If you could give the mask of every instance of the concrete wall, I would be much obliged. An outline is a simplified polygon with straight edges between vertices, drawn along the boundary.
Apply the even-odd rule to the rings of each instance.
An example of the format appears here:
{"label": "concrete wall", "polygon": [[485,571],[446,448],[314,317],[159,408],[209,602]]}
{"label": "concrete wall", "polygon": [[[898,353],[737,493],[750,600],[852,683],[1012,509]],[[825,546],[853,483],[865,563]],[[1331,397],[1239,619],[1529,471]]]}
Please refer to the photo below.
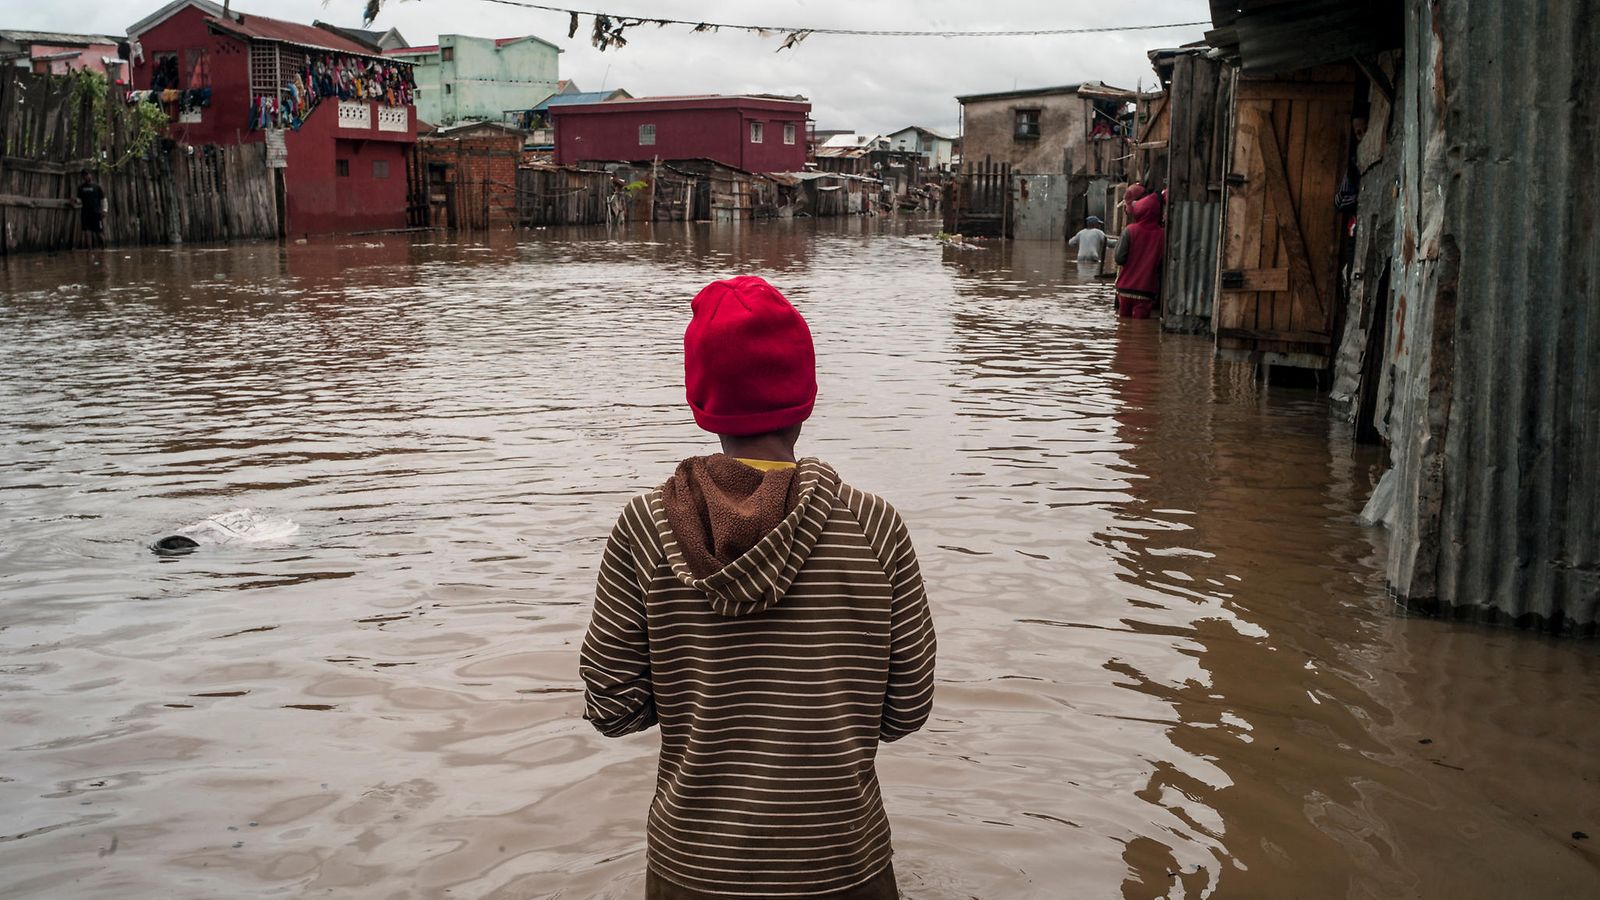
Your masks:
{"label": "concrete wall", "polygon": [[[685,160],[703,158],[753,172],[802,172],[806,160],[805,109],[799,106],[789,110],[728,106],[708,108],[675,108],[665,105],[616,102],[599,106],[555,106],[550,109],[556,120],[556,163],[565,165],[588,161],[647,161],[653,158]],[[656,144],[639,144],[639,125],[655,124]],[[758,144],[751,141],[750,122],[763,123],[763,141]],[[784,143],[784,125],[794,125],[794,143]]]}
{"label": "concrete wall", "polygon": [[[35,72],[41,64],[47,67],[45,74],[65,75],[75,71],[88,70],[97,71],[107,75],[113,83],[125,75],[126,64],[120,65],[113,64],[109,71],[104,61],[107,57],[117,61],[120,52],[116,44],[58,45],[37,43],[29,45],[30,58],[26,67]],[[35,62],[42,57],[51,56],[58,53],[78,53],[77,57],[50,61],[43,63]]]}
{"label": "concrete wall", "polygon": [[[1085,173],[1086,118],[1088,102],[1071,93],[990,100],[974,100],[963,105],[964,164],[980,162],[989,156],[995,163],[1010,162],[1014,172],[1028,174]],[[1015,135],[1015,112],[1020,109],[1040,109],[1040,136],[1036,139],[1018,139]]]}
{"label": "concrete wall", "polygon": [[[559,50],[534,38],[500,45],[493,39],[459,35],[440,35],[438,50],[419,55],[388,54],[417,63],[415,74],[418,87],[417,112],[424,120],[442,127],[470,121],[501,121],[503,110],[531,108],[557,90]],[[454,57],[449,60],[441,59],[448,49]]]}
{"label": "concrete wall", "polygon": [[[416,116],[412,116],[408,133],[383,133],[372,129],[358,130],[338,127],[337,100],[326,99],[311,113],[300,130],[285,132],[289,166],[284,170],[286,215],[285,230],[290,235],[398,228],[405,227],[408,193],[406,160],[415,139]],[[339,160],[347,162],[347,175],[337,174]],[[375,171],[375,162],[387,164],[386,176]],[[375,117],[378,104],[370,104]]]}

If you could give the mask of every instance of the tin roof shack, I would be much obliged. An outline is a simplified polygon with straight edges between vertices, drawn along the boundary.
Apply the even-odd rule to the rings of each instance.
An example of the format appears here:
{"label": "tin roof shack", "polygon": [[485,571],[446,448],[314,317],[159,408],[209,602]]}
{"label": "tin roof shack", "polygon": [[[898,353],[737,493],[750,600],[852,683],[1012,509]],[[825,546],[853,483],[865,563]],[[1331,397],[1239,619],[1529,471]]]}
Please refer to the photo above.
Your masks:
{"label": "tin roof shack", "polygon": [[1203,46],[1151,51],[1149,58],[1168,96],[1163,110],[1168,123],[1165,181],[1168,192],[1167,235],[1162,302],[1162,326],[1165,330],[1192,333],[1210,333],[1215,290],[1224,180],[1226,173],[1226,146],[1232,103],[1233,70],[1209,54],[1210,46]]}
{"label": "tin roof shack", "polygon": [[386,50],[386,56],[413,63],[418,90],[416,101],[418,115],[426,121],[445,127],[470,121],[499,121],[504,110],[526,108],[558,91],[559,47],[533,35],[494,39],[452,34],[440,35],[437,44]]}
{"label": "tin roof shack", "polygon": [[[1600,280],[1600,180],[1597,82],[1586,74],[1598,50],[1595,28],[1583,4],[1408,0],[1395,6],[1404,36],[1393,41],[1369,19],[1331,30],[1316,4],[1287,4],[1274,10],[1234,12],[1216,22],[1237,36],[1245,68],[1301,52],[1293,29],[1322,18],[1312,30],[1366,61],[1369,81],[1381,95],[1393,91],[1393,106],[1372,105],[1358,158],[1370,171],[1360,184],[1363,212],[1369,198],[1393,197],[1387,279],[1367,271],[1363,282],[1386,281],[1387,310],[1371,316],[1375,337],[1345,342],[1343,351],[1380,359],[1354,365],[1362,384],[1380,381],[1373,409],[1359,411],[1389,441],[1391,466],[1369,505],[1368,516],[1390,525],[1388,576],[1390,590],[1413,606],[1457,617],[1512,623],[1559,632],[1593,633],[1600,624],[1600,467],[1592,464],[1600,419],[1600,330],[1594,296]],[[1378,52],[1399,46],[1392,80]],[[1394,181],[1380,174],[1392,156]]]}
{"label": "tin roof shack", "polygon": [[839,133],[829,136],[813,155],[817,170],[850,175],[865,176],[872,174],[872,155],[876,150],[888,148],[887,138],[876,135],[863,135],[852,133]]}
{"label": "tin roof shack", "polygon": [[60,33],[14,30],[0,30],[0,65],[15,65],[39,74],[64,75],[74,71],[87,70],[102,72],[113,85],[127,83],[127,61],[122,38],[109,35]]}
{"label": "tin roof shack", "polygon": [[173,119],[171,138],[186,145],[258,143],[266,140],[268,130],[281,130],[287,163],[281,174],[284,233],[302,234],[401,228],[407,224],[408,194],[407,164],[417,136],[409,65],[373,54],[366,46],[326,29],[234,11],[226,19],[208,12],[215,5],[203,0],[176,0],[129,29],[129,37],[141,43],[144,58],[133,67],[135,95],[164,105]]}
{"label": "tin roof shack", "polygon": [[764,95],[706,96],[623,99],[599,103],[554,106],[549,110],[556,129],[556,163],[708,159],[748,172],[787,172],[803,170],[806,160],[806,125],[811,105],[802,98]]}
{"label": "tin roof shack", "polygon": [[478,122],[438,130],[417,140],[417,163],[426,182],[427,212],[425,225],[480,230],[496,226],[512,226],[518,222],[517,175],[528,132],[500,122]]}

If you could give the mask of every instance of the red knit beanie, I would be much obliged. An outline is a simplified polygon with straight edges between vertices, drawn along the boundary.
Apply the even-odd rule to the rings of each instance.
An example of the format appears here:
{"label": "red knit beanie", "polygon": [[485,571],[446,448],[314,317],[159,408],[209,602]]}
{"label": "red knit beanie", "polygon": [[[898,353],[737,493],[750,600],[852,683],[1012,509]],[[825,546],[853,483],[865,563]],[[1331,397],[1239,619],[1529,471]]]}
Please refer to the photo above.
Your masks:
{"label": "red knit beanie", "polygon": [[810,417],[816,396],[814,347],[806,321],[778,290],[758,276],[740,276],[707,285],[692,301],[693,317],[684,334],[686,395],[698,426],[709,432],[730,435],[750,435],[785,429]]}

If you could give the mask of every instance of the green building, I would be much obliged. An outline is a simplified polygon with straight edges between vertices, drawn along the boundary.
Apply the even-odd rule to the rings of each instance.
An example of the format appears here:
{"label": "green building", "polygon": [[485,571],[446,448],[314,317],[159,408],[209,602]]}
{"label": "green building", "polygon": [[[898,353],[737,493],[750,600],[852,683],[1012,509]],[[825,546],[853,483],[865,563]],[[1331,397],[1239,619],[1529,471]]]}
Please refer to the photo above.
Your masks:
{"label": "green building", "polygon": [[457,35],[440,35],[438,45],[409,47],[385,51],[386,55],[414,63],[417,88],[415,103],[418,118],[435,125],[446,126],[475,121],[500,121],[505,110],[527,110],[558,90],[558,47],[535,36],[494,39]]}

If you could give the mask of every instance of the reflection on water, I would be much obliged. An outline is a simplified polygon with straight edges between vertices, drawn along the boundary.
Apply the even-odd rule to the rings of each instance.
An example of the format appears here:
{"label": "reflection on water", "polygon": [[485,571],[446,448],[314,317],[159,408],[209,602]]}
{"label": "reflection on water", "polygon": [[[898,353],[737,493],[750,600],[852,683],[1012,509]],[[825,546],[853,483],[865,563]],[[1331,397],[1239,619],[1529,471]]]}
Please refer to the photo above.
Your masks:
{"label": "reflection on water", "polygon": [[[1075,261],[1048,243],[948,250],[906,226],[854,220],[498,236],[487,244],[395,237],[11,259],[0,268],[0,862],[7,896],[638,897],[655,735],[605,742],[579,720],[575,657],[600,544],[624,498],[661,480],[680,457],[709,447],[683,410],[678,353],[689,298],[704,281],[743,270],[768,274],[811,318],[824,372],[806,448],[899,505],[914,528],[942,631],[939,705],[928,731],[881,754],[903,888],[910,897],[1471,897],[1583,895],[1600,877],[1600,854],[1572,831],[1600,834],[1600,665],[1592,646],[1398,617],[1381,591],[1382,536],[1353,522],[1379,460],[1345,443],[1312,393],[1257,389],[1248,371],[1213,361],[1203,340],[1114,319],[1104,283],[1080,282]],[[295,520],[302,530],[289,546],[216,548],[177,559],[152,556],[142,544],[171,527],[243,505]]]}

